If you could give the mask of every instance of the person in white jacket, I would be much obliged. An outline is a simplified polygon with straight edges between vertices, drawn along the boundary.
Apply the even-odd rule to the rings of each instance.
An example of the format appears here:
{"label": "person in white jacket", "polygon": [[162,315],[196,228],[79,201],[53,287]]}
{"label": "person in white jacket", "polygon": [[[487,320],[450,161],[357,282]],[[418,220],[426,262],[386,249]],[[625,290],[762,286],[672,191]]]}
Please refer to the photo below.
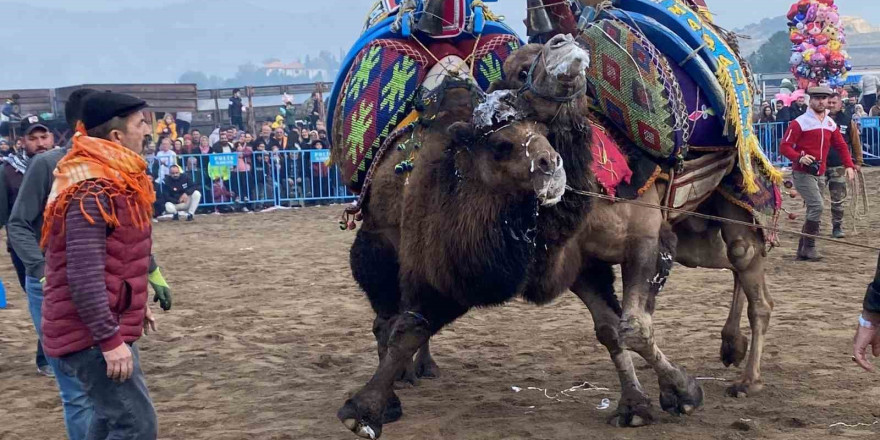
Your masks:
{"label": "person in white jacket", "polygon": [[864,74],[859,82],[859,87],[862,92],[861,101],[864,109],[870,109],[877,103],[877,98],[878,86],[880,86],[880,79],[877,75],[871,74]]}

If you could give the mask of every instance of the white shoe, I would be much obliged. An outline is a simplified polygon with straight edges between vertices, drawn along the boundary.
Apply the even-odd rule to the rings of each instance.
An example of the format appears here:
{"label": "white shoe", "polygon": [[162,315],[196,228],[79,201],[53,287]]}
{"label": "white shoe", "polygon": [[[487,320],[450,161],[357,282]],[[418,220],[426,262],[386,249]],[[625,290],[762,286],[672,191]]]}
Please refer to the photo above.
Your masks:
{"label": "white shoe", "polygon": [[247,213],[251,211],[247,208],[247,207],[243,207],[242,210],[242,212]]}
{"label": "white shoe", "polygon": [[37,369],[38,374],[42,375],[47,377],[54,378],[55,376],[53,369],[50,365],[46,365],[42,366],[38,366]]}
{"label": "white shoe", "polygon": [[158,223],[159,222],[157,218],[152,218],[152,222],[154,223]]}

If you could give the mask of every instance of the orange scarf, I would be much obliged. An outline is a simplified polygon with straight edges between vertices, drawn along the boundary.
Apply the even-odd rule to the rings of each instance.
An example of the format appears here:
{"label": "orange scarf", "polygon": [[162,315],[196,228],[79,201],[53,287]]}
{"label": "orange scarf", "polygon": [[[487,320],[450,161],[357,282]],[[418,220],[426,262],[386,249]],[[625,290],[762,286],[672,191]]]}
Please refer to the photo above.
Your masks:
{"label": "orange scarf", "polygon": [[[150,225],[154,202],[156,198],[152,181],[146,172],[147,164],[140,156],[118,144],[106,140],[77,134],[74,138],[72,148],[59,162],[54,173],[55,178],[44,215],[41,245],[45,247],[54,222],[59,221],[64,222],[68,207],[73,202],[78,200],[82,211],[88,221],[94,225],[94,220],[84,210],[83,199],[88,196],[95,197],[99,209],[104,220],[112,227],[118,227],[120,223],[115,209],[114,198],[124,197],[134,225],[142,229]],[[110,199],[109,213],[99,199],[103,195]]]}

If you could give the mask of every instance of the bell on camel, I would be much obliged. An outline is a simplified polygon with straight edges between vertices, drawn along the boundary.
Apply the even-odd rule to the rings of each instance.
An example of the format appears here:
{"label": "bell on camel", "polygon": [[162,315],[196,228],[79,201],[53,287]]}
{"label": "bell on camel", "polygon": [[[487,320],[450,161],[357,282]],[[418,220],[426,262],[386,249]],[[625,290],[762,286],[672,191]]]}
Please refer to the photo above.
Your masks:
{"label": "bell on camel", "polygon": [[526,23],[528,36],[533,36],[551,32],[554,28],[542,0],[528,0],[527,5],[527,18]]}
{"label": "bell on camel", "polygon": [[425,5],[416,25],[416,29],[430,35],[440,35],[443,31],[443,19],[445,4],[446,0],[426,0]]}

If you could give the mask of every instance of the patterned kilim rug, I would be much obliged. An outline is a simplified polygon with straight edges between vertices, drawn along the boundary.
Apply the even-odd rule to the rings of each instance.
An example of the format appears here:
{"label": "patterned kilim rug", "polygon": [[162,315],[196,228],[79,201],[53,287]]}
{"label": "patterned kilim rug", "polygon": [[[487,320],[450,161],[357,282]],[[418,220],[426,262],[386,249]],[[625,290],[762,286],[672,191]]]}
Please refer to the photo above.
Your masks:
{"label": "patterned kilim rug", "polygon": [[587,72],[590,95],[594,98],[597,109],[636,145],[650,156],[662,162],[683,154],[680,127],[686,127],[686,111],[673,74],[665,58],[639,33],[623,22],[612,19],[604,19],[593,24],[584,31],[580,38],[590,52],[591,64]]}

